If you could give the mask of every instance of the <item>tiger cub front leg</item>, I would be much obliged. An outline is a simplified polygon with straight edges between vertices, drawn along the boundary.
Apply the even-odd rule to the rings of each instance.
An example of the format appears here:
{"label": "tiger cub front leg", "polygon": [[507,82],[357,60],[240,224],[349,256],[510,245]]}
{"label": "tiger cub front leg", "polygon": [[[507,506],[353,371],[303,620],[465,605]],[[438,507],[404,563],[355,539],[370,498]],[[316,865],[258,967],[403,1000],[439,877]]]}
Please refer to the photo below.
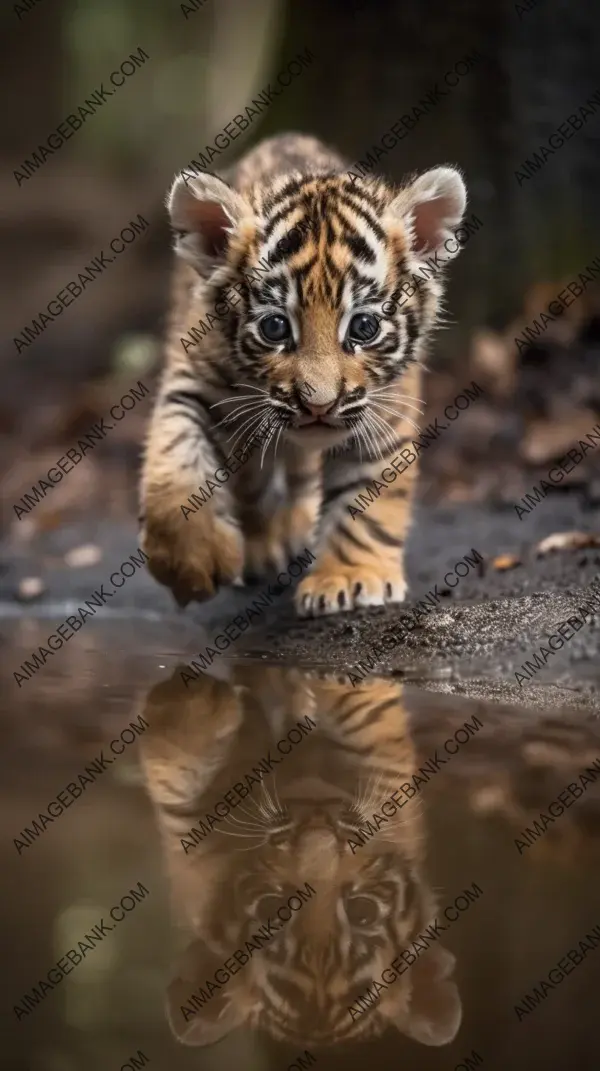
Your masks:
{"label": "tiger cub front leg", "polygon": [[[295,599],[299,616],[315,616],[343,612],[357,608],[402,602],[405,597],[404,547],[411,521],[412,507],[412,489],[417,473],[417,465],[412,465],[400,476],[397,471],[397,460],[395,456],[362,469],[360,479],[350,480],[347,466],[338,466],[333,475],[331,485],[325,495],[322,534],[317,551],[317,561],[311,573],[298,584]],[[370,484],[379,483],[376,496]]]}
{"label": "tiger cub front leg", "polygon": [[283,465],[285,484],[283,500],[274,505],[271,494],[266,493],[258,501],[252,494],[252,486],[245,488],[242,523],[246,539],[246,560],[245,575],[249,578],[260,578],[273,569],[284,569],[292,558],[301,551],[313,547],[321,499],[321,475],[322,461],[320,452],[302,449],[293,443],[286,443],[284,447]]}
{"label": "tiger cub front leg", "polygon": [[142,546],[148,557],[148,569],[157,580],[171,589],[177,602],[183,606],[193,599],[202,600],[214,595],[220,584],[240,580],[243,566],[243,541],[229,489],[216,482],[215,473],[224,461],[203,429],[210,409],[198,385],[167,376],[152,417],[147,441],[141,484]]}

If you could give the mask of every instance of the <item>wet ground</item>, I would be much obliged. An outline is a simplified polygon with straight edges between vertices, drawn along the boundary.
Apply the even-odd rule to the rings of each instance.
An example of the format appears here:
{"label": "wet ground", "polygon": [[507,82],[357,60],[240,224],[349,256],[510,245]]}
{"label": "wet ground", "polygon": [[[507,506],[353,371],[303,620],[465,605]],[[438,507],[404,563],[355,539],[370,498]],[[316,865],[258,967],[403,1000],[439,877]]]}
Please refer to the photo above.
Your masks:
{"label": "wet ground", "polygon": [[[576,531],[600,537],[600,508],[581,492],[549,494],[530,514],[519,519],[511,502],[438,504],[421,501],[407,549],[409,599],[405,606],[306,621],[297,620],[288,594],[278,598],[228,652],[346,671],[371,654],[398,619],[436,587],[440,598],[415,629],[378,663],[378,671],[418,682],[425,687],[545,709],[550,704],[600,713],[600,614],[591,609],[583,625],[528,678],[517,680],[525,660],[531,660],[550,634],[591,597],[590,586],[600,574],[600,546],[538,554],[540,541],[555,533]],[[44,617],[53,628],[71,614],[138,548],[136,527],[92,518],[41,534],[6,553],[0,577],[0,616],[11,622],[26,650],[27,622]],[[144,570],[136,572],[94,617],[123,624],[126,648],[140,619],[170,622],[177,637],[177,657],[190,659],[202,651],[234,616],[244,612],[263,588],[226,589],[208,603],[191,605],[185,612],[179,612],[169,594]],[[93,566],[75,569],[65,566],[64,555],[72,548],[92,542],[101,548],[102,559]],[[484,561],[450,589],[442,578],[475,549]],[[32,603],[24,604],[15,597],[21,579],[39,576],[45,593]],[[47,675],[85,641],[84,630],[76,641],[68,643],[43,669]],[[519,564],[499,572],[495,562],[510,554]],[[21,663],[11,656],[10,677]]]}
{"label": "wet ground", "polygon": [[[160,1068],[285,1068],[318,1064],[324,1069],[363,1067],[366,1057],[383,1069],[490,1068],[596,1069],[597,998],[600,975],[600,725],[591,712],[557,708],[547,711],[442,694],[373,675],[358,688],[308,671],[251,660],[222,659],[218,678],[204,676],[185,689],[175,666],[182,648],[178,626],[139,619],[133,634],[127,622],[91,623],[76,660],[70,653],[32,678],[2,716],[3,870],[3,1066],[14,1071],[102,1071],[143,1064]],[[26,640],[30,647],[45,630],[31,623]],[[13,637],[9,661],[26,656]]]}
{"label": "wet ground", "polygon": [[[298,622],[284,596],[241,643],[213,661],[209,673],[184,688],[179,672],[257,592],[222,592],[215,601],[182,614],[142,570],[60,650],[18,687],[13,673],[137,546],[135,530],[97,525],[52,533],[11,560],[1,579],[2,706],[3,881],[5,1041],[1,1065],[12,1071],[78,1071],[138,1066],[275,1069],[297,1066],[362,1067],[366,1055],[385,1068],[532,1068],[597,1067],[595,1032],[600,971],[600,824],[599,619],[596,615],[522,688],[514,673],[553,630],[579,607],[600,567],[600,551],[594,547],[535,557],[537,541],[561,529],[598,532],[598,513],[573,493],[548,500],[521,523],[509,506],[422,506],[409,554],[412,605],[474,547],[485,560],[356,688],[346,672],[391,626],[398,611],[364,613],[316,622]],[[94,537],[104,553],[98,565],[75,570],[57,564],[65,551]],[[13,598],[18,580],[35,572],[46,585],[43,598],[25,607]],[[291,916],[261,942],[252,938],[280,909]],[[513,552],[523,563],[502,573],[492,565],[496,555]]]}

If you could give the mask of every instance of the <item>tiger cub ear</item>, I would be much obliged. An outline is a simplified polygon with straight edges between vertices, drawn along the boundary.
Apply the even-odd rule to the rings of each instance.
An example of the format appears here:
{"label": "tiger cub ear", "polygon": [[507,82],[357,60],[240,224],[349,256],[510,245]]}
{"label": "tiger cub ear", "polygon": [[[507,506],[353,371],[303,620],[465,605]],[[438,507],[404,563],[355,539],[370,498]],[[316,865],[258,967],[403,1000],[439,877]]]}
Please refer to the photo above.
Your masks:
{"label": "tiger cub ear", "polygon": [[456,1037],[462,1018],[462,1004],[456,983],[450,978],[455,964],[455,956],[442,946],[434,946],[427,950],[423,958],[414,965],[412,982],[413,986],[406,1033],[419,1043],[432,1046],[440,1046],[448,1044]]}
{"label": "tiger cub ear", "polygon": [[233,233],[239,229],[243,220],[252,218],[251,209],[240,195],[222,179],[210,173],[187,177],[182,173],[176,177],[167,199],[167,206],[176,236],[176,253],[204,276],[210,275],[225,259]]}
{"label": "tiger cub ear", "polygon": [[166,1007],[169,1024],[176,1039],[187,1046],[205,1046],[215,1044],[235,1029],[243,1025],[246,1017],[244,984],[236,983],[230,984],[229,988],[215,994],[205,990],[206,978],[218,971],[219,959],[201,939],[195,939],[180,957],[177,966],[178,973],[168,984],[166,994]]}
{"label": "tiger cub ear", "polygon": [[[418,177],[409,185],[399,192],[388,208],[388,213],[395,221],[402,220],[408,227],[413,253],[419,256],[428,256],[444,249],[444,259],[453,258],[461,247],[455,240],[447,246],[443,244],[453,236],[451,231],[461,223],[467,203],[467,191],[460,172],[453,167],[440,167],[428,171]],[[456,252],[451,252],[452,244],[457,246]]]}

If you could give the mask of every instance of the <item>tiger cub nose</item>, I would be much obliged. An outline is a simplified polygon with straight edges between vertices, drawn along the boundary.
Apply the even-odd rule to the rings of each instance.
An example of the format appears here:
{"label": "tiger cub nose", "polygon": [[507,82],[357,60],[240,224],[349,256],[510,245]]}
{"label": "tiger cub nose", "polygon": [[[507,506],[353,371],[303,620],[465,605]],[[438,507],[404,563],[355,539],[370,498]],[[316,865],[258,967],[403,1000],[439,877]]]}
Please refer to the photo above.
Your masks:
{"label": "tiger cub nose", "polygon": [[304,399],[304,406],[310,413],[312,415],[316,417],[323,416],[331,412],[336,407],[336,399],[333,400],[324,404],[313,404],[310,400]]}

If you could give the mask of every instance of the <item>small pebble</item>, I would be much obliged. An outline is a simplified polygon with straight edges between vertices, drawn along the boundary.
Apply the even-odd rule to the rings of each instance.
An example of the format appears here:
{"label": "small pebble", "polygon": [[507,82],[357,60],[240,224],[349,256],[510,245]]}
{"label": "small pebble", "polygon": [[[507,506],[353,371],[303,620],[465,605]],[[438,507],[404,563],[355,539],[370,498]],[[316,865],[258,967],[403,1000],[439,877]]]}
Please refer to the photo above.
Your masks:
{"label": "small pebble", "polygon": [[17,598],[21,601],[25,602],[32,601],[40,597],[45,592],[45,585],[40,577],[26,577],[19,582],[17,592]]}
{"label": "small pebble", "polygon": [[99,546],[92,544],[86,544],[72,549],[65,554],[64,559],[65,563],[71,568],[80,568],[97,564],[102,558],[102,551]]}

